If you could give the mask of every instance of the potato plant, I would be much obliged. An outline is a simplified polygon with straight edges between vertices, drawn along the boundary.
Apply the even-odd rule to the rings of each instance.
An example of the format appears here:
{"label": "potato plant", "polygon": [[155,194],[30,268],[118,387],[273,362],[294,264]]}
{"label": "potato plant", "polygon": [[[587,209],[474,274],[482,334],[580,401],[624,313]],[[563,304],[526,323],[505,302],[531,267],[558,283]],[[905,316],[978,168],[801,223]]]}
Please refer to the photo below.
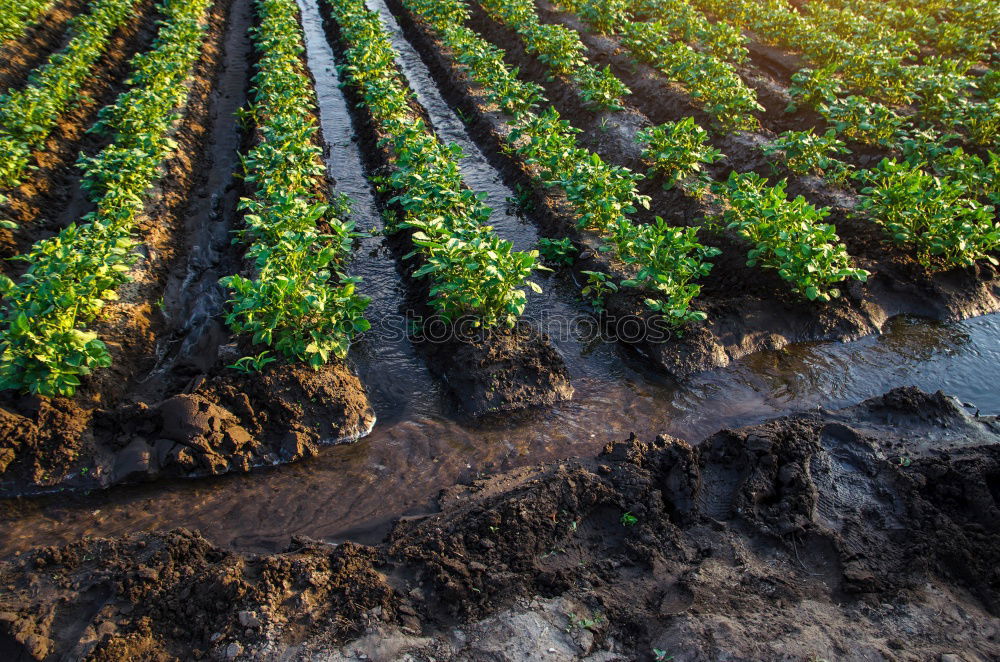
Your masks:
{"label": "potato plant", "polygon": [[715,192],[724,203],[724,210],[715,220],[755,245],[747,254],[747,265],[759,265],[776,270],[781,278],[790,284],[796,293],[811,301],[828,301],[841,295],[837,284],[848,279],[865,281],[870,274],[865,270],[851,266],[851,259],[836,233],[835,226],[821,222],[830,212],[826,209],[818,209],[807,203],[801,195],[790,201],[786,194],[784,180],[773,187],[756,173],[742,173],[732,172],[727,182],[715,185]]}
{"label": "potato plant", "polygon": [[856,177],[867,185],[862,190],[862,199],[859,209],[880,224],[891,239],[900,244],[913,245],[921,262],[931,268],[942,265],[947,268],[969,266],[981,258],[997,265],[997,260],[993,255],[1000,247],[1000,224],[996,221],[994,208],[980,203],[966,195],[966,187],[960,182],[948,177],[936,177],[923,170],[922,165],[883,159],[876,168],[859,172]]}
{"label": "potato plant", "polygon": [[79,91],[85,80],[91,76],[93,66],[106,50],[112,33],[130,17],[138,0],[95,0],[89,11],[74,18],[68,28],[71,38],[65,48],[51,56],[46,64],[32,72],[25,87],[0,96],[0,186],[11,188],[18,186],[23,180],[30,165],[32,151],[42,147],[45,140],[55,128],[59,118],[76,101]]}
{"label": "potato plant", "polygon": [[258,57],[251,95],[252,104],[244,116],[255,121],[260,139],[243,159],[244,180],[254,193],[241,201],[240,208],[246,210],[244,229],[238,235],[248,246],[247,257],[254,259],[255,273],[251,279],[235,274],[221,280],[232,293],[227,322],[235,333],[250,334],[253,343],[272,346],[290,360],[302,360],[316,369],[334,357],[344,358],[354,337],[370,327],[362,314],[369,300],[356,292],[357,280],[341,273],[355,235],[353,223],[340,218],[347,213],[346,205],[331,205],[315,191],[323,189],[325,171],[321,149],[315,142],[314,94],[302,61],[304,48],[295,0],[256,0],[260,24],[250,32]]}
{"label": "potato plant", "polygon": [[159,166],[176,146],[168,135],[189,92],[185,82],[201,52],[206,26],[202,19],[210,0],[163,0],[158,9],[165,18],[150,51],[134,58],[131,85],[103,114],[99,129],[111,135],[113,142],[96,156],[80,159],[86,190],[97,209],[54,236],[37,242],[26,255],[18,257],[29,265],[17,283],[6,277],[0,279],[0,293],[4,298],[3,322],[0,328],[0,387],[48,396],[73,395],[83,376],[112,362],[106,345],[86,326],[99,315],[107,302],[117,300],[115,289],[129,279],[128,272],[136,260],[134,230],[144,210],[144,197],[160,176]]}
{"label": "potato plant", "polygon": [[814,174],[822,176],[832,181],[843,181],[849,174],[850,166],[833,155],[850,153],[843,142],[839,140],[834,129],[830,129],[822,135],[816,135],[812,129],[805,131],[785,131],[776,139],[762,148],[763,153],[772,160],[772,166],[776,171],[780,169],[778,163],[791,172],[799,175]]}
{"label": "potato plant", "polygon": [[696,124],[691,116],[677,122],[669,122],[637,132],[636,141],[644,145],[642,156],[652,162],[650,173],[659,172],[665,177],[664,187],[668,189],[678,186],[687,191],[698,194],[706,190],[711,179],[703,168],[703,164],[711,164],[723,158],[721,151],[708,145],[708,132]]}

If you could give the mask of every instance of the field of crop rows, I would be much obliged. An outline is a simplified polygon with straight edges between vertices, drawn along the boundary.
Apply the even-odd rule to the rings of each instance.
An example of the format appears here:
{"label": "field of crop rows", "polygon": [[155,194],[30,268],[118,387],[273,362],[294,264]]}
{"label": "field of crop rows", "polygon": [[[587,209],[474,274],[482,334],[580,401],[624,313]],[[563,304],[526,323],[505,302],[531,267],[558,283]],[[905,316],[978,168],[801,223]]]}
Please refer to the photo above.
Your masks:
{"label": "field of crop rows", "polygon": [[[1000,310],[1000,7],[994,2],[809,0],[169,0],[3,0],[0,7],[0,264],[0,481],[10,493],[59,485],[89,487],[164,475],[216,474],[299,459],[324,444],[357,439],[372,430],[376,413],[352,359],[358,345],[378,357],[387,307],[400,314],[405,341],[455,402],[456,415],[473,418],[552,404],[574,394],[564,357],[539,319],[542,288],[560,284],[560,301],[650,370],[678,380],[793,341],[859,339],[899,314],[954,320]],[[339,183],[346,176],[320,126],[331,109],[313,86],[319,74],[339,80],[356,151],[379,213],[373,228]],[[521,225],[494,222],[499,211],[423,101],[430,88],[485,159],[491,175],[516,194],[504,201]],[[416,53],[431,78],[417,78],[401,61],[401,45]],[[326,42],[328,62],[306,56],[310,28]],[[392,274],[393,286],[369,284],[358,265]]]}

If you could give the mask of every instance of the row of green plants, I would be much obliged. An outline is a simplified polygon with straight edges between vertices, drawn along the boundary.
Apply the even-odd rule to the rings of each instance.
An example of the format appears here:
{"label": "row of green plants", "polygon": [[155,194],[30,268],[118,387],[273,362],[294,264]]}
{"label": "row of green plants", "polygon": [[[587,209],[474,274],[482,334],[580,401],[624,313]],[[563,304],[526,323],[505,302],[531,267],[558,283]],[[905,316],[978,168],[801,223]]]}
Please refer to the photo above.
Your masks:
{"label": "row of green plants", "polygon": [[0,4],[0,42],[5,42],[22,36],[26,29],[35,23],[53,4],[55,0],[3,0]]}
{"label": "row of green plants", "polygon": [[711,203],[719,210],[710,221],[719,228],[735,232],[754,245],[747,254],[747,265],[773,269],[799,294],[809,300],[828,301],[841,295],[836,284],[849,279],[865,281],[870,273],[853,265],[845,247],[838,237],[834,226],[822,222],[829,214],[828,208],[817,209],[800,196],[790,200],[785,192],[786,180],[773,186],[758,174],[732,172],[726,182],[713,182],[703,168],[724,156],[708,143],[709,133],[689,118],[676,122],[669,122],[637,133],[637,141],[643,145],[643,157],[652,165],[651,172],[663,175],[666,188],[677,186],[688,193],[703,198],[712,193]]}
{"label": "row of green plants", "polygon": [[540,23],[532,0],[480,0],[480,4],[490,17],[517,32],[529,53],[537,56],[553,75],[570,80],[576,85],[585,101],[598,108],[616,110],[621,108],[621,100],[631,92],[611,71],[607,65],[601,70],[590,63],[585,54],[585,47],[575,31],[561,25]]}
{"label": "row of green plants", "polygon": [[[723,22],[712,22],[686,0],[617,0],[630,9],[635,20],[646,21],[659,20],[661,25],[669,30],[671,38],[681,40],[721,59],[736,64],[744,64],[749,58],[749,52],[746,46],[748,39],[740,31]],[[594,11],[598,5],[587,5],[590,11]]]}
{"label": "row of green plants", "polygon": [[23,180],[29,168],[32,151],[40,148],[56,126],[60,116],[68,110],[77,99],[81,86],[91,76],[94,64],[105,52],[113,32],[128,20],[139,0],[94,0],[89,12],[73,18],[68,32],[73,36],[64,49],[52,55],[46,64],[31,73],[25,86],[21,89],[0,96],[0,187],[11,188],[18,186]]}
{"label": "row of green plants", "polygon": [[799,175],[815,174],[841,186],[853,179],[860,188],[859,212],[881,225],[889,238],[899,244],[913,246],[919,260],[928,268],[969,266],[981,258],[995,263],[993,255],[1000,247],[1000,226],[995,219],[995,210],[1000,201],[1000,156],[991,152],[987,161],[956,146],[943,147],[933,138],[923,141],[911,139],[904,143],[902,160],[884,159],[875,168],[857,171],[836,156],[848,153],[846,145],[837,138],[835,130],[831,129],[821,136],[810,131],[787,131],[763,148],[764,153],[784,169]]}
{"label": "row of green plants", "polygon": [[599,0],[561,0],[559,4],[579,15],[594,28],[619,38],[633,59],[651,66],[682,86],[695,103],[713,118],[718,128],[725,130],[753,129],[758,126],[757,113],[764,110],[757,100],[756,93],[743,82],[733,65],[712,54],[696,50],[683,41],[674,39],[668,18],[647,22],[632,20],[628,8]]}
{"label": "row of green plants", "polygon": [[326,181],[321,149],[316,142],[315,101],[311,81],[303,66],[304,44],[295,0],[256,0],[259,25],[250,31],[258,57],[249,107],[241,116],[257,129],[257,142],[242,159],[244,180],[253,195],[240,201],[246,227],[237,234],[249,247],[246,254],[254,263],[255,273],[251,279],[237,274],[222,279],[221,283],[232,292],[226,322],[235,333],[250,335],[253,343],[271,346],[289,360],[300,360],[317,369],[333,357],[344,358],[354,337],[371,327],[362,314],[370,300],[355,291],[359,279],[348,277],[342,272],[356,235],[346,204],[331,204],[324,190]]}
{"label": "row of green plants", "polygon": [[[950,8],[959,4],[950,2],[945,3],[933,2],[915,3],[911,0],[884,0],[880,2],[866,2],[862,0],[828,0],[826,4],[835,8],[847,10],[870,19],[879,25],[902,32],[912,39],[918,46],[930,48],[940,55],[972,61],[978,61],[990,55],[997,45],[991,38],[989,31],[978,29],[981,23],[963,24],[962,19],[963,13],[948,15]],[[996,3],[978,2],[979,17],[992,13],[995,17],[998,11]]]}
{"label": "row of green plants", "polygon": [[538,251],[517,252],[509,241],[500,239],[487,224],[491,211],[483,202],[483,196],[466,188],[457,163],[462,154],[457,145],[444,145],[414,111],[412,94],[404,84],[397,69],[395,53],[377,14],[367,9],[362,0],[327,0],[344,42],[346,65],[342,68],[349,85],[356,87],[382,136],[380,144],[392,151],[394,169],[386,183],[396,194],[390,201],[405,212],[389,230],[410,230],[414,249],[407,257],[421,256],[422,262],[412,276],[431,279],[430,303],[444,318],[474,317],[484,326],[513,325],[524,310],[526,299],[525,286],[540,292],[540,287],[528,278],[537,266]]}
{"label": "row of green plants", "polygon": [[95,130],[111,135],[112,143],[93,157],[80,157],[84,188],[96,207],[79,225],[72,224],[53,237],[39,241],[20,260],[27,264],[27,270],[16,282],[6,277],[0,278],[0,293],[3,297],[3,320],[0,329],[0,389],[14,389],[48,396],[73,394],[81,382],[79,378],[111,363],[108,348],[88,326],[99,316],[106,303],[118,299],[115,289],[129,280],[129,272],[138,258],[134,233],[148,194],[159,178],[161,164],[177,146],[169,134],[188,95],[187,81],[199,56],[207,27],[203,17],[211,0],[163,0],[158,8],[164,18],[151,50],[132,59],[131,87],[102,111]]}
{"label": "row of green plants", "polygon": [[[463,0],[403,0],[406,7],[427,23],[473,80],[483,90],[487,100],[508,113],[510,131],[506,136],[508,148],[533,169],[538,182],[562,190],[575,213],[579,229],[596,231],[602,238],[602,248],[632,268],[632,276],[618,284],[605,272],[585,272],[587,279],[581,291],[599,311],[607,293],[624,286],[643,290],[647,307],[676,325],[705,318],[704,313],[691,309],[691,303],[701,290],[696,281],[709,273],[717,249],[702,245],[697,238],[697,228],[673,228],[659,218],[652,224],[635,224],[628,217],[641,205],[648,207],[649,199],[639,194],[636,186],[642,175],[604,162],[598,155],[580,147],[576,139],[577,131],[550,106],[539,112],[538,105],[548,105],[537,86],[517,80],[517,73],[503,63],[503,52],[466,26],[469,8]],[[571,261],[571,244],[567,238],[542,242],[549,260],[560,264]]]}
{"label": "row of green plants", "polygon": [[[948,267],[970,266],[982,258],[998,265],[997,259],[991,254],[1000,250],[1000,223],[996,220],[994,207],[980,202],[969,195],[969,185],[950,176],[938,177],[926,171],[924,164],[885,158],[873,169],[860,171],[856,176],[863,184],[860,209],[880,224],[895,242],[915,246],[921,263],[933,268],[940,263]],[[994,154],[991,165],[996,174],[997,160]]]}
{"label": "row of green plants", "polygon": [[[936,128],[962,132],[971,143],[993,145],[1000,135],[1000,97],[992,75],[978,79],[967,72],[971,62],[934,55],[922,58],[913,40],[865,20],[845,10],[825,7],[820,3],[808,3],[810,13],[801,13],[784,0],[691,0],[697,7],[736,27],[752,30],[761,40],[802,53],[811,65],[794,75],[791,91],[796,101],[789,110],[801,104],[812,106],[849,138],[863,142],[894,145],[907,130]],[[900,106],[914,106],[918,112],[911,117],[894,109]]]}

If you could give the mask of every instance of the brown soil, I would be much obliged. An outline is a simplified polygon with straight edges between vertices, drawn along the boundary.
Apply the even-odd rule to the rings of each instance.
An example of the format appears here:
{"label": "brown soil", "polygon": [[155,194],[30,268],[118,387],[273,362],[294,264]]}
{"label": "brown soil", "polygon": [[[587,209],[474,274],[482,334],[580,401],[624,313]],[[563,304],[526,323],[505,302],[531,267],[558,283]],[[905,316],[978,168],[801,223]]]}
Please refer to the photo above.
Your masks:
{"label": "brown soil", "polygon": [[[224,367],[240,356],[234,344],[220,349],[221,326],[182,345],[189,353],[171,351],[170,343],[192,339],[195,333],[179,334],[157,301],[171,282],[183,281],[198,268],[185,232],[192,220],[186,214],[206,190],[208,175],[221,159],[232,159],[226,144],[210,149],[220,139],[219,126],[233,128],[232,119],[218,117],[225,95],[236,94],[237,104],[244,99],[250,67],[243,61],[244,79],[236,89],[214,94],[227,53],[223,45],[227,30],[245,34],[249,15],[247,0],[215,3],[203,56],[197,64],[184,117],[173,136],[179,147],[164,165],[161,184],[151,197],[139,229],[144,257],[134,270],[132,280],[95,328],[112,352],[113,367],[96,372],[73,399],[24,397],[6,392],[0,400],[0,493],[14,495],[66,488],[91,488],[158,477],[216,474],[295,460],[315,453],[319,445],[354,440],[368,433],[375,421],[362,384],[345,363],[338,362],[316,372],[298,366],[272,365],[263,374],[242,377]],[[200,205],[207,216],[200,225],[211,226],[210,205]],[[177,361],[163,366],[168,355]]]}
{"label": "brown soil", "polygon": [[252,556],[219,549],[189,530],[87,540],[61,547],[40,548],[0,565],[0,649],[8,659],[289,659],[534,660],[653,660],[661,650],[678,660],[771,659],[988,660],[1000,656],[1000,425],[994,417],[971,417],[951,398],[898,388],[849,409],[806,413],[736,430],[723,430],[694,447],[668,436],[610,444],[598,458],[527,468],[442,492],[439,514],[401,520],[385,542],[373,547],[296,539],[284,554]]}
{"label": "brown soil", "polygon": [[[849,216],[856,198],[813,177],[790,178],[789,194],[802,194],[815,204],[832,206],[830,218],[858,265],[873,272],[868,284],[846,283],[843,297],[828,304],[802,302],[772,270],[746,267],[747,243],[734,235],[703,230],[702,242],[723,249],[693,306],[708,313],[708,321],[675,334],[666,342],[638,341],[631,345],[648,360],[679,379],[762,350],[780,348],[794,342],[818,340],[850,340],[878,332],[890,317],[906,314],[947,321],[1000,310],[1000,270],[984,261],[973,268],[933,272],[919,264],[909,252],[886,242],[880,229],[870,222]],[[525,78],[544,86],[547,96],[564,117],[581,130],[580,142],[611,162],[643,173],[648,167],[640,158],[633,136],[643,126],[695,114],[686,97],[653,72],[627,63],[611,39],[584,34],[590,57],[597,65],[617,61],[624,81],[633,89],[629,107],[617,113],[596,113],[587,108],[575,89],[565,81],[550,79],[547,70],[525,51],[518,35],[490,20],[475,4],[470,25],[491,42],[505,49],[509,63],[518,67]],[[507,119],[486,107],[478,90],[455,65],[449,54],[420,21],[415,21],[397,0],[387,0],[409,39],[416,46],[450,103],[474,120],[470,133],[485,152],[492,155],[511,187],[530,185],[530,174],[523,164],[503,154]],[[583,282],[582,270],[600,269],[615,274],[625,273],[607,254],[596,251],[598,237],[577,231],[564,199],[535,184],[534,220],[546,236],[572,236],[584,256],[574,267],[576,282]],[[634,215],[642,223],[658,215],[677,225],[699,224],[708,207],[675,191],[663,192],[660,177],[645,180],[641,192],[652,196],[651,210]],[[725,178],[730,170],[756,171],[777,181],[755,144],[767,135],[741,132],[716,140],[728,158],[712,171],[716,178]],[[654,324],[635,292],[622,292],[605,300],[611,318],[619,320],[642,319],[646,329]],[[578,27],[570,17],[542,12],[545,17]]]}

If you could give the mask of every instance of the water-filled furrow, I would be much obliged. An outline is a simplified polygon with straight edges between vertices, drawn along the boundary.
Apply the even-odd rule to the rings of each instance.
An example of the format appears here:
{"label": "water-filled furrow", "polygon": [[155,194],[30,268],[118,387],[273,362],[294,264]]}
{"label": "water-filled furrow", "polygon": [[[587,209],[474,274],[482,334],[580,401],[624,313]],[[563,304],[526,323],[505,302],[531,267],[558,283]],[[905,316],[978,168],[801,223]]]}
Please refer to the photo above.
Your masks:
{"label": "water-filled furrow", "polygon": [[[229,23],[223,44],[224,52],[223,67],[216,80],[212,98],[213,112],[208,152],[209,166],[200,185],[193,193],[186,215],[185,237],[187,254],[186,263],[168,276],[161,307],[170,334],[159,348],[163,357],[150,377],[172,372],[182,376],[208,372],[217,361],[219,346],[230,337],[221,320],[227,296],[219,282],[219,278],[239,270],[241,250],[232,241],[232,231],[236,224],[239,189],[235,178],[239,165],[239,155],[243,132],[234,118],[245,102],[251,74],[250,60],[252,47],[247,31],[252,22],[251,0],[235,0],[230,9]],[[146,379],[150,384],[157,385],[157,379]]]}
{"label": "water-filled furrow", "polygon": [[424,363],[416,354],[406,333],[405,308],[405,291],[391,254],[381,234],[384,226],[371,185],[366,177],[347,102],[340,87],[341,82],[335,65],[333,52],[326,38],[317,0],[298,0],[305,40],[307,62],[314,80],[328,171],[335,184],[335,193],[345,194],[350,199],[351,217],[360,232],[377,231],[361,241],[347,270],[351,275],[362,277],[361,291],[372,299],[365,314],[373,328],[354,345],[350,357],[367,389],[379,420],[384,424],[395,417],[419,412],[441,410],[441,385],[432,378]]}
{"label": "water-filled furrow", "polygon": [[[213,541],[249,549],[272,550],[285,546],[292,532],[325,539],[377,540],[395,516],[429,509],[438,490],[476,475],[560,458],[593,456],[609,441],[626,438],[633,431],[643,440],[664,432],[696,442],[723,427],[735,427],[818,406],[836,408],[877,395],[892,387],[911,384],[929,391],[943,389],[989,414],[1000,413],[1000,314],[949,324],[900,319],[890,324],[884,335],[851,343],[797,345],[699,376],[684,386],[669,386],[635,373],[581,381],[574,399],[537,412],[502,429],[471,429],[442,417],[419,414],[379,425],[369,437],[353,445],[330,448],[315,459],[246,475],[129,487],[92,495],[64,495],[40,500],[2,502],[0,557],[35,545],[67,542],[85,535],[114,535],[141,530],[162,530],[180,526],[199,528]],[[714,503],[717,516],[726,516],[725,498]],[[811,376],[801,380],[789,377],[794,374]]]}

